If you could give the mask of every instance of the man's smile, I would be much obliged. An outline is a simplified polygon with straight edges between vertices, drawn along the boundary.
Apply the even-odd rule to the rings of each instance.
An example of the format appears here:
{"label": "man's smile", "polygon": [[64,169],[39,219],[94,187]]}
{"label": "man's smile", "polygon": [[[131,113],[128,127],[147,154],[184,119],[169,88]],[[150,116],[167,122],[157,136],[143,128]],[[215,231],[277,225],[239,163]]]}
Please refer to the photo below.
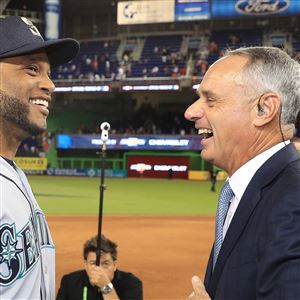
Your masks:
{"label": "man's smile", "polygon": [[198,134],[204,139],[205,139],[209,138],[213,136],[213,131],[211,129],[207,128],[202,128],[198,129]]}

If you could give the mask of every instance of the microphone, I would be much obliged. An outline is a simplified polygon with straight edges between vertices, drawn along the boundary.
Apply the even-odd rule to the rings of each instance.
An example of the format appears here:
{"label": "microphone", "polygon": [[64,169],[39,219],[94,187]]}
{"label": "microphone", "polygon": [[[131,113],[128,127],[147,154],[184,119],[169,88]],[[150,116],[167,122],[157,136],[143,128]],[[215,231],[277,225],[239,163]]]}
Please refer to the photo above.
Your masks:
{"label": "microphone", "polygon": [[101,139],[103,143],[106,143],[108,139],[108,132],[110,129],[110,124],[107,122],[103,122],[102,124],[101,122],[100,128],[102,131],[101,135]]}
{"label": "microphone", "polygon": [[258,102],[258,105],[257,106],[258,110],[257,115],[260,116],[264,115],[265,111],[264,110]]}
{"label": "microphone", "polygon": [[100,265],[101,247],[102,226],[103,212],[103,200],[105,187],[104,182],[105,165],[106,149],[106,143],[108,139],[108,132],[110,129],[110,125],[108,122],[105,122],[101,123],[100,128],[102,130],[101,137],[102,142],[101,163],[101,175],[100,196],[99,210],[98,221],[98,234],[97,238],[96,259],[96,265],[98,266]]}
{"label": "microphone", "polygon": [[260,103],[261,99],[263,95],[261,95],[258,101],[257,107],[258,109],[257,115],[260,116],[264,115],[264,113],[265,113],[263,108]]}

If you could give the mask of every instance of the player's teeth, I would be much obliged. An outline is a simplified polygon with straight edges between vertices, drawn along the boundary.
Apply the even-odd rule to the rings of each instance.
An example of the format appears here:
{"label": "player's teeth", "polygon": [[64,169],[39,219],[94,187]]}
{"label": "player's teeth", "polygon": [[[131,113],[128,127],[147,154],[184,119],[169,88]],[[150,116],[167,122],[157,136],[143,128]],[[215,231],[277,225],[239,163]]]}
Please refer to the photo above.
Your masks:
{"label": "player's teeth", "polygon": [[45,106],[47,109],[48,107],[48,101],[41,99],[33,99],[29,101],[33,104]]}

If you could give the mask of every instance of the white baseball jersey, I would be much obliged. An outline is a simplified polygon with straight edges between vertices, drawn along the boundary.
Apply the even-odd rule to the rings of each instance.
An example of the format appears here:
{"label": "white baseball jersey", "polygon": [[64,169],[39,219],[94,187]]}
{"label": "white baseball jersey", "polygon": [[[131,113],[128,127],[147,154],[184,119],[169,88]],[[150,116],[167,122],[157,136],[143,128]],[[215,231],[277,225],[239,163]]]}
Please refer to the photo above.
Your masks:
{"label": "white baseball jersey", "polygon": [[45,217],[37,203],[24,173],[20,168],[11,166],[7,161],[0,157],[0,244],[0,300],[16,299],[33,300],[37,299],[42,300],[51,300],[55,299],[55,251],[54,246]]}

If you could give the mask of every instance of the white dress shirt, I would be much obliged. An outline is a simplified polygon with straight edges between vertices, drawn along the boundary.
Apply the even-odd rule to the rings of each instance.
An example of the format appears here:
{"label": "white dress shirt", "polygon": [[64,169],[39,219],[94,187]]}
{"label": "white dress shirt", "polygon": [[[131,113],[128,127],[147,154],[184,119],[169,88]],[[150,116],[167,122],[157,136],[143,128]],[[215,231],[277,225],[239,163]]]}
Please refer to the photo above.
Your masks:
{"label": "white dress shirt", "polygon": [[227,179],[235,195],[231,201],[227,214],[223,228],[223,241],[240,201],[248,185],[255,174],[260,167],[272,156],[281,149],[290,143],[289,139],[288,141],[282,142],[261,153],[255,157],[250,160],[238,169],[232,176]]}

